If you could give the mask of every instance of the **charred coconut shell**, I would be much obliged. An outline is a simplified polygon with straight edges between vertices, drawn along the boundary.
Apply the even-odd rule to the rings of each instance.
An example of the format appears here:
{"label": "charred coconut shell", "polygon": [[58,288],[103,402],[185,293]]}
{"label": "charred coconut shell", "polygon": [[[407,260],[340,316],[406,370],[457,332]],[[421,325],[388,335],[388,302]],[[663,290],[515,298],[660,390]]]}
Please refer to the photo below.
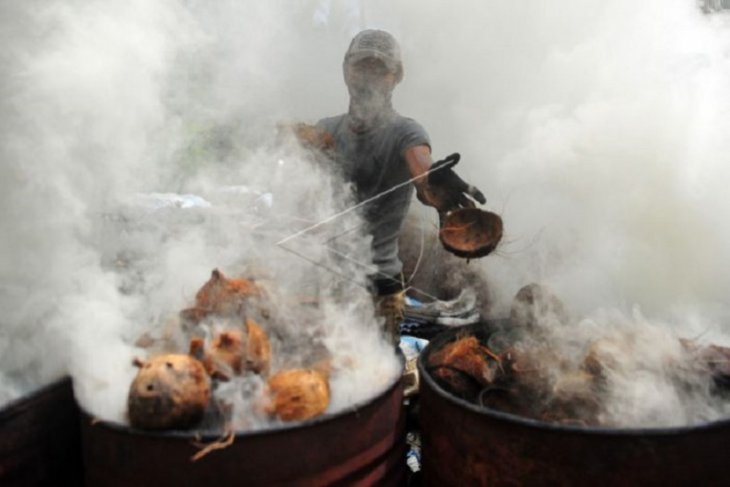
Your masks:
{"label": "charred coconut shell", "polygon": [[156,430],[189,428],[200,422],[209,403],[211,395],[210,380],[202,363],[189,355],[179,354],[160,355],[140,364],[140,370],[130,386],[128,398],[128,415],[130,423],[135,428]]}
{"label": "charred coconut shell", "polygon": [[478,258],[488,255],[496,248],[502,237],[503,225],[501,217],[494,213],[474,208],[462,208],[448,213],[442,221],[439,236],[441,242],[445,249],[458,257],[469,258]]}

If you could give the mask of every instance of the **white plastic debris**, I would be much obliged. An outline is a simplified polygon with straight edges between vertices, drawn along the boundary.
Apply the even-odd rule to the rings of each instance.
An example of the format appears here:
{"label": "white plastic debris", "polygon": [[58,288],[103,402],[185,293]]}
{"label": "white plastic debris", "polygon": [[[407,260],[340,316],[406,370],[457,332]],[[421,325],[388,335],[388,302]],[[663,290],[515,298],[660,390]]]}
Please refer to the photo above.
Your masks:
{"label": "white plastic debris", "polygon": [[151,210],[157,210],[165,208],[181,208],[185,209],[192,208],[207,208],[212,206],[210,202],[197,195],[191,194],[163,193],[146,193],[134,195],[134,203]]}

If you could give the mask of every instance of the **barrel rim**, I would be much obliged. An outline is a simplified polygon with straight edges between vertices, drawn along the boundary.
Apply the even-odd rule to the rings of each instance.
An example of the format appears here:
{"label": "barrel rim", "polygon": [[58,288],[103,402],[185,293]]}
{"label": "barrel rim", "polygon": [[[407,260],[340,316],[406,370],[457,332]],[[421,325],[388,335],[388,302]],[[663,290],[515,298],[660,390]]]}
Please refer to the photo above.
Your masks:
{"label": "barrel rim", "polygon": [[[405,366],[405,360],[403,354],[398,349],[396,356],[400,366],[390,385],[378,393],[367,399],[347,407],[335,413],[325,414],[307,420],[294,423],[285,423],[267,428],[252,430],[241,430],[233,432],[236,440],[244,438],[269,437],[273,435],[290,434],[299,430],[312,428],[322,424],[344,419],[364,409],[375,406],[375,404],[391,396],[397,388],[402,387],[402,372]],[[184,440],[195,438],[201,441],[213,441],[219,439],[224,432],[220,431],[190,429],[186,430],[171,430],[159,431],[134,428],[128,425],[109,420],[97,419],[78,403],[82,419],[91,423],[91,427],[101,426],[120,433],[138,436],[145,436],[159,439]]]}
{"label": "barrel rim", "polygon": [[681,435],[685,433],[711,430],[730,426],[730,417],[689,425],[665,427],[639,427],[619,428],[592,426],[587,427],[547,422],[521,416],[474,404],[458,397],[442,388],[426,369],[426,360],[430,353],[435,347],[444,345],[464,331],[488,328],[495,328],[508,322],[508,319],[485,320],[474,324],[459,327],[445,331],[439,334],[427,344],[421,352],[417,361],[417,366],[422,386],[426,384],[437,394],[443,398],[478,415],[518,424],[529,428],[567,433],[600,436],[660,436]]}
{"label": "barrel rim", "polygon": [[5,421],[19,415],[24,414],[28,407],[38,401],[45,399],[46,396],[53,393],[61,393],[67,388],[71,391],[72,381],[71,376],[65,375],[53,380],[39,387],[32,390],[26,394],[12,399],[4,404],[0,404],[0,421]]}

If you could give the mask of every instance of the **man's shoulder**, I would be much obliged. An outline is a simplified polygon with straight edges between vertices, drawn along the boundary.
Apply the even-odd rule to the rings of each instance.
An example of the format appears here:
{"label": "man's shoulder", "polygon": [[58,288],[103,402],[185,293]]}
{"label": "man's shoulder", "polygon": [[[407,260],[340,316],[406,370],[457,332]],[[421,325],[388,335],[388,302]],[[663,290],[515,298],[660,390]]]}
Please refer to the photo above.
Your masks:
{"label": "man's shoulder", "polygon": [[329,132],[333,132],[341,125],[345,118],[346,114],[342,114],[334,116],[328,117],[323,118],[318,121],[316,125],[325,129],[329,131]]}
{"label": "man's shoulder", "polygon": [[391,124],[398,125],[413,125],[422,126],[419,122],[413,118],[408,116],[405,116],[394,110],[392,113],[392,117],[390,118]]}
{"label": "man's shoulder", "polygon": [[423,125],[413,118],[402,115],[396,112],[394,117],[392,120],[392,126],[400,130],[408,132],[417,132],[426,134],[427,133]]}

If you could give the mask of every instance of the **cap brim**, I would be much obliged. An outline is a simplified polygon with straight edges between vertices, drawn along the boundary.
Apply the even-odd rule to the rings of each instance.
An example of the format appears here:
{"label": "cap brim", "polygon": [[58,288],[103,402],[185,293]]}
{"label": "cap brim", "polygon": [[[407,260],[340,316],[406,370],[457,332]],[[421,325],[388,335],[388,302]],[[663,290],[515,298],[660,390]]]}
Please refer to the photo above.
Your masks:
{"label": "cap brim", "polygon": [[345,60],[347,64],[354,64],[363,60],[373,58],[381,61],[390,69],[395,72],[398,68],[397,63],[391,58],[378,51],[366,49],[367,50],[360,50],[354,53],[350,53]]}

